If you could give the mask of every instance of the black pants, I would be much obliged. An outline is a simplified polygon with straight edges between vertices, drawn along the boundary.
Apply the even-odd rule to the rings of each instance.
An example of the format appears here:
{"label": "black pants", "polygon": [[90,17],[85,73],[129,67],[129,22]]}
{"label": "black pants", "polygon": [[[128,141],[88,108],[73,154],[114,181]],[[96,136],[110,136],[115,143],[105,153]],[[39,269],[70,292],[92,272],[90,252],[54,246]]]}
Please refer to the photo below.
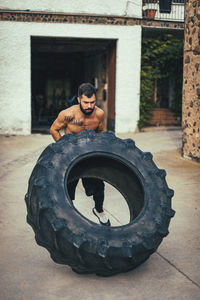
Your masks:
{"label": "black pants", "polygon": [[[102,180],[94,178],[82,178],[82,183],[84,187],[86,195],[88,196],[92,196],[93,194],[93,198],[95,203],[95,207],[98,212],[102,212],[103,210],[104,192],[104,183]],[[71,200],[74,200],[75,198],[75,190],[78,183],[79,179],[74,181],[73,182],[68,184],[68,192]]]}

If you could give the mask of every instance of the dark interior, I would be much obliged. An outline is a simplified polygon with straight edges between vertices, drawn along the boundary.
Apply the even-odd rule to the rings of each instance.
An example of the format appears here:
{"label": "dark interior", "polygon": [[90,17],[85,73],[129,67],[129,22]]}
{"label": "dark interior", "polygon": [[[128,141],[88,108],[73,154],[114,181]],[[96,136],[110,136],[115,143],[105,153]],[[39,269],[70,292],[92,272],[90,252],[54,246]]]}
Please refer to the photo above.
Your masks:
{"label": "dark interior", "polygon": [[[32,132],[45,132],[45,127],[49,133],[49,128],[57,116],[60,111],[69,107],[68,101],[77,96],[77,89],[80,84],[84,82],[90,82],[95,85],[95,78],[98,78],[99,86],[99,91],[101,88],[103,77],[105,82],[106,74],[108,49],[113,40],[99,39],[67,38],[56,37],[31,37],[31,78],[32,100]],[[105,77],[102,73],[98,64],[99,57],[105,57]]]}

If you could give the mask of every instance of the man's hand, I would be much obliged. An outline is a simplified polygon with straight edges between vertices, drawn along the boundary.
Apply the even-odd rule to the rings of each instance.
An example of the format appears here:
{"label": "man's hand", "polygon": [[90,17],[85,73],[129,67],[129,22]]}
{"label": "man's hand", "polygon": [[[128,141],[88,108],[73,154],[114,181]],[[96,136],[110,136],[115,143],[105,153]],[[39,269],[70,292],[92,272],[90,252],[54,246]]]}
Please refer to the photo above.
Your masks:
{"label": "man's hand", "polygon": [[50,129],[50,132],[54,140],[57,141],[61,138],[61,135],[59,131],[63,128],[66,128],[68,123],[67,119],[63,110],[62,112],[60,112],[57,118],[53,123]]}

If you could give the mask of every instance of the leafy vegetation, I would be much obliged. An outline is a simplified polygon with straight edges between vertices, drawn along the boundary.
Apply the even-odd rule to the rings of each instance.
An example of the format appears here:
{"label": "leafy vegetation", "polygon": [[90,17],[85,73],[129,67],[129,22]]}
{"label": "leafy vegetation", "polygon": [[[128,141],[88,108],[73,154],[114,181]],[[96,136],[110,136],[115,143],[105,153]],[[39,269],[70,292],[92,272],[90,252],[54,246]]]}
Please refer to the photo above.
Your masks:
{"label": "leafy vegetation", "polygon": [[175,81],[175,95],[174,100],[172,104],[171,109],[177,117],[181,117],[182,95],[182,84],[183,62],[183,41],[175,38],[171,34],[167,34],[159,37],[155,39],[153,38],[143,38],[142,45],[142,54],[141,77],[140,106],[140,118],[138,123],[138,127],[141,128],[147,125],[150,118],[151,118],[152,109],[156,106],[153,100],[154,96],[155,84],[155,80],[161,80],[159,79],[169,78]]}

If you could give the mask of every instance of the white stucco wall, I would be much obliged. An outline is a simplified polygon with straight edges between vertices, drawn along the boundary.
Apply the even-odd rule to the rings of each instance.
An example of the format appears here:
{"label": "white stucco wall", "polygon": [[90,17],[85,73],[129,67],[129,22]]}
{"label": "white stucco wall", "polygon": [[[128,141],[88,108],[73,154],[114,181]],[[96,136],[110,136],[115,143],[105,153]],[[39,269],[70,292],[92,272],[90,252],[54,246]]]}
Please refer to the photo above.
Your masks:
{"label": "white stucco wall", "polygon": [[126,28],[130,30],[126,30],[120,37],[117,44],[117,55],[116,78],[116,108],[115,129],[116,133],[120,133],[127,132],[136,131],[139,118],[140,92],[140,80],[141,58],[141,28],[142,27],[138,26]]}
{"label": "white stucco wall", "polygon": [[1,22],[0,25],[0,94],[0,133],[17,134],[29,134],[31,129],[31,89],[30,74],[31,69],[30,58],[30,36],[26,33],[25,26],[21,24]]}
{"label": "white stucco wall", "polygon": [[134,0],[130,1],[124,0],[80,0],[33,0],[1,0],[0,7],[1,8],[15,9],[41,11],[65,12],[70,13],[93,14],[118,15],[117,16],[142,17],[142,0]]}
{"label": "white stucco wall", "polygon": [[135,131],[137,127],[137,123],[139,116],[139,101],[140,79],[141,33],[141,26],[123,26],[101,25],[66,24],[38,23],[7,22],[0,22],[0,101],[1,105],[0,116],[0,134],[29,134],[31,131],[31,84],[30,80],[31,68],[31,62],[30,57],[31,51],[30,44],[31,36],[75,37],[80,38],[90,38],[117,39],[117,44],[116,86],[116,133]]}

